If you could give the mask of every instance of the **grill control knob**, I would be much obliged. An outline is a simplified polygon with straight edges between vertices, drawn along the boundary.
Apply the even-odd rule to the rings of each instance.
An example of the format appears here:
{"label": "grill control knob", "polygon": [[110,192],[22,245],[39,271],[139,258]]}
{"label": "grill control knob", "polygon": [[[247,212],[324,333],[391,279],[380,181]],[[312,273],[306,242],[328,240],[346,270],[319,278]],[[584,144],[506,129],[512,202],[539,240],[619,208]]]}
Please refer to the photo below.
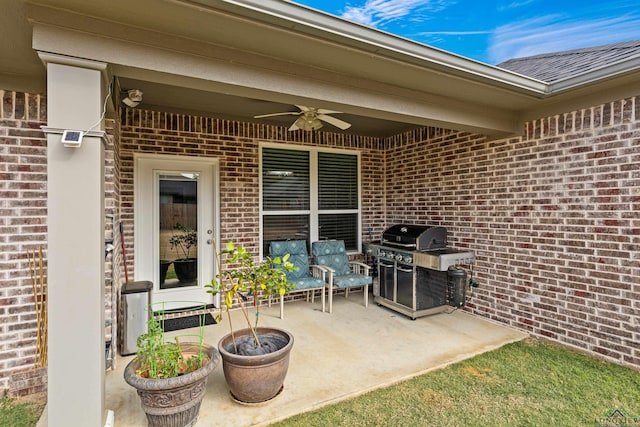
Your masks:
{"label": "grill control knob", "polygon": [[378,255],[381,257],[385,257],[386,254],[385,251],[381,250],[379,250]]}
{"label": "grill control knob", "polygon": [[414,261],[413,260],[411,256],[407,256],[404,258],[404,262],[408,263],[406,264],[410,264]]}
{"label": "grill control knob", "polygon": [[403,257],[403,255],[399,254],[398,253],[395,257],[396,260],[398,261],[402,261]]}

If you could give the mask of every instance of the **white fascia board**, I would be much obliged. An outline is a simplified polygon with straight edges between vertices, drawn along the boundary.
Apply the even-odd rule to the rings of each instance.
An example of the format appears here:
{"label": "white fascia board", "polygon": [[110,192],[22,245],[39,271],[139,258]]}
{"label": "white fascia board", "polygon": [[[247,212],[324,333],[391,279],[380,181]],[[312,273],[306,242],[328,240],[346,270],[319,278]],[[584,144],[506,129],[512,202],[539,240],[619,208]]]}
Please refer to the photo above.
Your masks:
{"label": "white fascia board", "polygon": [[331,40],[341,45],[350,46],[376,54],[391,57],[397,60],[422,66],[426,68],[436,68],[461,77],[496,84],[538,97],[548,93],[548,87],[546,83],[455,54],[359,24],[313,9],[287,1],[279,0],[194,0],[190,3],[243,15],[248,18]]}

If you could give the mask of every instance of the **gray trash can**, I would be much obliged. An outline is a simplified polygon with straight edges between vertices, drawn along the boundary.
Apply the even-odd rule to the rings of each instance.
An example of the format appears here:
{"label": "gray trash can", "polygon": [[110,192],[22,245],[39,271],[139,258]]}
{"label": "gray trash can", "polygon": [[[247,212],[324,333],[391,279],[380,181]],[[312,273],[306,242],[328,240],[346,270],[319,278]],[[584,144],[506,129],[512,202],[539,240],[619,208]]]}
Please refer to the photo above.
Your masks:
{"label": "gray trash can", "polygon": [[121,343],[120,351],[121,355],[125,356],[133,354],[137,352],[137,338],[141,335],[147,332],[147,323],[151,314],[148,308],[151,303],[151,292],[153,285],[151,281],[136,281],[125,283],[121,289],[123,321],[120,328],[121,334],[120,345]]}

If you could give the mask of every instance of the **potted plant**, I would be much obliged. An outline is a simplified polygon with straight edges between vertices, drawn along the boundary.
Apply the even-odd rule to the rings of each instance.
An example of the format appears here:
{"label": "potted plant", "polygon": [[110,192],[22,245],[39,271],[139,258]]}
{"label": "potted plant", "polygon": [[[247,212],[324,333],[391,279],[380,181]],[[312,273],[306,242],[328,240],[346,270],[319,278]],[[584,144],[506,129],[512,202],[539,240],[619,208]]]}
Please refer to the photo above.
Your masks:
{"label": "potted plant", "polygon": [[152,316],[148,323],[148,331],[137,339],[138,351],[136,357],[129,362],[124,371],[124,378],[127,383],[136,389],[141,401],[141,405],[147,417],[148,425],[152,427],[179,427],[192,426],[197,420],[199,409],[205,393],[208,376],[215,368],[219,361],[219,357],[213,346],[202,343],[202,331],[199,337],[199,342],[182,342],[176,337],[174,341],[165,341],[164,332],[161,321]]}
{"label": "potted plant", "polygon": [[191,249],[197,246],[197,231],[192,227],[187,227],[180,223],[176,223],[172,236],[169,240],[170,245],[172,249],[177,251],[182,257],[178,258],[173,261],[175,272],[180,282],[188,282],[197,279],[197,257],[191,257]]}
{"label": "potted plant", "polygon": [[[216,254],[219,274],[207,285],[209,294],[215,295],[220,294],[224,302],[223,309],[227,314],[231,331],[218,342],[218,350],[222,358],[224,375],[233,398],[241,403],[258,403],[270,400],[281,392],[288,368],[290,351],[293,345],[293,337],[289,332],[279,329],[258,326],[261,300],[274,296],[282,296],[291,289],[284,271],[292,271],[296,268],[288,261],[289,255],[274,259],[267,257],[263,263],[255,263],[252,255],[242,246],[229,242],[222,254],[227,255],[227,262],[239,267],[225,271],[221,270],[220,254]],[[236,303],[239,307],[248,327],[235,332],[229,311]],[[255,308],[255,323],[251,322],[244,300],[249,296],[253,296]],[[223,311],[220,311],[217,321],[221,322]]]}

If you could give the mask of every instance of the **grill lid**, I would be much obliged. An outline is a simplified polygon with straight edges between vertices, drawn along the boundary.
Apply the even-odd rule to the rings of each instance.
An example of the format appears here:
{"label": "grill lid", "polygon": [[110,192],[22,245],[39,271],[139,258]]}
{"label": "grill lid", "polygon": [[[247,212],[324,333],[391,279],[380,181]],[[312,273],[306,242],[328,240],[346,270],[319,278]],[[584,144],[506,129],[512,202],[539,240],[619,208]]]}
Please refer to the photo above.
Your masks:
{"label": "grill lid", "polygon": [[445,248],[447,244],[447,233],[446,228],[442,227],[425,225],[403,224],[397,224],[390,227],[383,232],[381,243],[393,246],[409,249],[422,251]]}

